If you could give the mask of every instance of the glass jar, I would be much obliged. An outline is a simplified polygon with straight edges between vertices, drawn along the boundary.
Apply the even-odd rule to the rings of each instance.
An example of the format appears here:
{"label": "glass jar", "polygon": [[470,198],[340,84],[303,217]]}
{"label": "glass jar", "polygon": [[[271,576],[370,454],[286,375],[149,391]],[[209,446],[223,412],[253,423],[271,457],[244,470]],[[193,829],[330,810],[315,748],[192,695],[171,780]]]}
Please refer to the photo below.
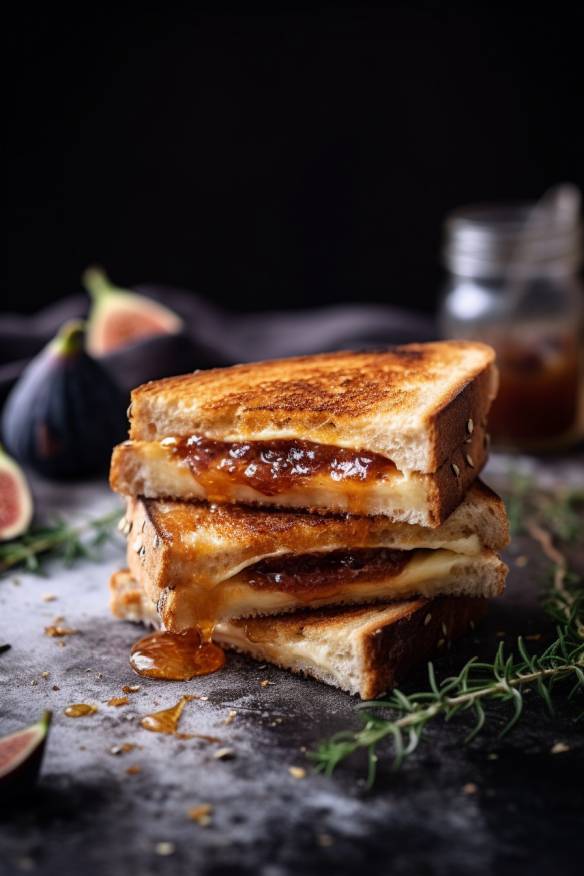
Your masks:
{"label": "glass jar", "polygon": [[582,258],[582,229],[579,217],[579,193],[567,185],[536,205],[481,206],[458,209],[447,217],[444,260],[450,274],[440,306],[440,327],[443,337],[483,340],[495,348],[500,376],[500,388],[490,414],[489,429],[498,447],[536,451],[559,448],[575,442],[582,436],[584,342],[584,297],[578,274]]}

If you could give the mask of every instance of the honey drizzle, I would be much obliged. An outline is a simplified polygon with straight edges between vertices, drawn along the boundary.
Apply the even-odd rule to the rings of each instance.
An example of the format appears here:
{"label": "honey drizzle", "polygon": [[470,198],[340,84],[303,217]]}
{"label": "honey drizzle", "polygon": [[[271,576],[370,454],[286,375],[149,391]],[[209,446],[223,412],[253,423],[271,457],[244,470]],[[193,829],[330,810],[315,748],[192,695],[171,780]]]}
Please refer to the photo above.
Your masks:
{"label": "honey drizzle", "polygon": [[195,677],[212,673],[221,668],[225,662],[225,656],[222,649],[210,641],[203,641],[200,632],[196,629],[190,629],[179,633],[160,631],[147,635],[133,645],[130,654],[130,665],[137,674],[145,677],[168,680],[187,681]]}
{"label": "honey drizzle", "polygon": [[68,717],[73,718],[77,718],[91,715],[97,712],[97,708],[96,706],[84,703],[76,703],[68,706],[64,709],[64,714]]}
{"label": "honey drizzle", "polygon": [[145,729],[154,732],[172,735],[176,734],[178,724],[186,703],[194,699],[192,695],[183,695],[177,703],[173,707],[146,715],[141,721],[141,726]]}

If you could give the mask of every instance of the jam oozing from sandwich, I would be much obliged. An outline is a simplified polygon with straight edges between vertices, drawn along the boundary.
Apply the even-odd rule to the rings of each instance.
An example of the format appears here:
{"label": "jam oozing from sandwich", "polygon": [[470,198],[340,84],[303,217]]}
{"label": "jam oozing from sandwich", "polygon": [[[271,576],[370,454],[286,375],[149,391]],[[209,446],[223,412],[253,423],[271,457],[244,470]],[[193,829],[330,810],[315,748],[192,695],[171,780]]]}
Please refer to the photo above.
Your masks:
{"label": "jam oozing from sandwich", "polygon": [[132,646],[130,657],[130,665],[137,674],[145,677],[168,680],[187,681],[195,677],[212,673],[220,669],[225,664],[225,656],[223,650],[212,642],[203,639],[198,629],[194,628],[178,633],[163,631],[157,631],[142,638]]}
{"label": "jam oozing from sandwich", "polygon": [[357,583],[362,580],[380,579],[399,575],[411,558],[412,551],[384,549],[356,549],[349,552],[340,550],[324,553],[317,553],[298,556],[284,556],[265,559],[249,567],[242,573],[248,585],[254,589],[275,590],[293,593],[300,598],[313,598],[317,590],[320,595],[329,590],[333,592],[340,584]]}
{"label": "jam oozing from sandwich", "polygon": [[194,435],[188,438],[178,440],[168,448],[184,459],[211,499],[220,499],[222,494],[221,486],[226,480],[247,485],[268,496],[284,492],[317,476],[325,476],[336,482],[369,482],[396,471],[394,464],[382,455],[298,440],[276,440],[264,442],[221,442]]}

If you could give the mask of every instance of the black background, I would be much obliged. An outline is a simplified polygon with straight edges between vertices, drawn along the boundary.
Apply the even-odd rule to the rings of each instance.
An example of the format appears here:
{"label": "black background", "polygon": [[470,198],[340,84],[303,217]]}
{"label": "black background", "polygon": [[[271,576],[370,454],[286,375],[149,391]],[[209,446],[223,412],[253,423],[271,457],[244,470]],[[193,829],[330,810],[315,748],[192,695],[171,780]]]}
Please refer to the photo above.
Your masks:
{"label": "black background", "polygon": [[579,20],[560,6],[512,8],[481,5],[402,4],[383,9],[274,7],[272,13],[148,3],[105,12],[103,7],[83,4],[74,13],[47,3],[40,12],[24,5],[6,31],[4,119],[9,142],[3,201],[9,227],[2,276],[2,308],[24,312],[79,289],[79,273],[92,260],[104,264],[117,283],[157,282],[189,287],[233,308],[292,307],[335,301],[387,301],[431,310],[440,284],[440,225],[445,211],[461,203],[491,199],[535,198],[556,181],[571,180],[584,186],[583,81]]}

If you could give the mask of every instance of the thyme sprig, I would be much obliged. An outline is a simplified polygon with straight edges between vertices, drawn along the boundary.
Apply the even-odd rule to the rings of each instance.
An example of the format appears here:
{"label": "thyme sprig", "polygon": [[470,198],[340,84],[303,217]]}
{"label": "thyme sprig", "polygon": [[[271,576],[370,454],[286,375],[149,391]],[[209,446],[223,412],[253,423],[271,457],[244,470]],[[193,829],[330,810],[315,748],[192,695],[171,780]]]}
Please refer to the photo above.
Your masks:
{"label": "thyme sprig", "polygon": [[77,525],[73,525],[61,520],[48,524],[31,528],[28,532],[18,538],[0,545],[0,574],[21,566],[30,572],[42,572],[42,560],[51,557],[60,557],[68,567],[81,558],[93,560],[99,559],[97,549],[112,537],[114,528],[121,516],[120,509],[115,509],[99,517],[87,520]]}

